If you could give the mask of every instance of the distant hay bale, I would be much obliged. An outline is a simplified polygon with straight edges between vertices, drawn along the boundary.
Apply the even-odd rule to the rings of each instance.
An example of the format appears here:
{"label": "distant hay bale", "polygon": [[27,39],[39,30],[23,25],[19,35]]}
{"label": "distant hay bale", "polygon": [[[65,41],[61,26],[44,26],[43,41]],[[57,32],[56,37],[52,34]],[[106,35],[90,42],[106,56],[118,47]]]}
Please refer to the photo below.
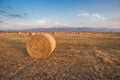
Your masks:
{"label": "distant hay bale", "polygon": [[36,34],[35,32],[31,32],[30,31],[29,36],[32,36]]}
{"label": "distant hay bale", "polygon": [[17,32],[17,34],[21,35],[23,33],[21,32]]}
{"label": "distant hay bale", "polygon": [[54,38],[48,34],[45,34],[41,33],[43,34],[38,34],[31,36],[31,38],[27,41],[26,46],[27,51],[29,55],[33,58],[38,58],[43,59],[44,58],[48,58],[52,52],[53,52],[56,46],[56,42]]}
{"label": "distant hay bale", "polygon": [[33,32],[32,31],[32,35],[35,35],[37,33]]}
{"label": "distant hay bale", "polygon": [[55,35],[55,32],[52,32],[52,35]]}
{"label": "distant hay bale", "polygon": [[77,32],[77,34],[80,34],[80,32]]}

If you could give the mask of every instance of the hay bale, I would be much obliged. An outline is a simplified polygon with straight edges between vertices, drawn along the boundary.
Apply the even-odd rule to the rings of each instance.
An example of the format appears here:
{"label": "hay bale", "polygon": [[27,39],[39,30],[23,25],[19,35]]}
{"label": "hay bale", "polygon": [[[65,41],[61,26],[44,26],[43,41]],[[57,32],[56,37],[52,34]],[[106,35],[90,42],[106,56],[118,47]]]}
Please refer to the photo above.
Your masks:
{"label": "hay bale", "polygon": [[22,35],[20,34],[24,34],[21,32],[17,32],[17,34]]}
{"label": "hay bale", "polygon": [[56,46],[56,42],[54,38],[48,34],[45,34],[41,33],[43,34],[38,34],[31,36],[31,38],[27,41],[26,46],[27,51],[29,55],[33,58],[38,58],[43,59],[44,58],[48,58],[52,52],[53,52]]}
{"label": "hay bale", "polygon": [[32,35],[35,35],[37,33],[33,32],[32,31]]}
{"label": "hay bale", "polygon": [[55,35],[55,32],[52,32],[52,35]]}
{"label": "hay bale", "polygon": [[32,36],[38,33],[33,32],[30,32],[29,35],[30,36]]}

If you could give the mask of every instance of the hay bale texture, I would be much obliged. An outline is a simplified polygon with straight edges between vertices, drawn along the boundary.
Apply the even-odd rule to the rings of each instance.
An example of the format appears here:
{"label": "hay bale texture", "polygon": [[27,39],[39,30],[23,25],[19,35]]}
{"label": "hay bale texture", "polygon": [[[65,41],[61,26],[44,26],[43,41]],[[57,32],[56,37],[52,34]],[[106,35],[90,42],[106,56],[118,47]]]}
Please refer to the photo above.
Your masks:
{"label": "hay bale texture", "polygon": [[56,42],[54,38],[50,35],[49,34],[41,33],[42,34],[38,34],[31,36],[31,38],[27,41],[26,46],[27,51],[29,55],[33,58],[38,58],[43,59],[44,58],[48,58],[50,55],[54,50],[56,46]]}

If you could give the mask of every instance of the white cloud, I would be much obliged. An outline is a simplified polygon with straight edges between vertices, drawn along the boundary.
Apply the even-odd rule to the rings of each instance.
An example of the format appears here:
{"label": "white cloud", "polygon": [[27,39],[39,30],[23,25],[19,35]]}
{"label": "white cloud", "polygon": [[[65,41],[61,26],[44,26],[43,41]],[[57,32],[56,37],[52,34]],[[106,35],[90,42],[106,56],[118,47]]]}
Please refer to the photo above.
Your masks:
{"label": "white cloud", "polygon": [[93,27],[98,28],[102,27],[111,28],[120,28],[120,24],[119,23],[115,23],[109,22],[111,23],[107,22],[103,22],[105,23],[100,22],[96,22],[86,23],[80,23],[74,24],[70,25],[72,24],[60,23],[57,22],[53,23],[47,23],[47,22],[44,24],[37,24],[27,23],[23,22],[25,23],[20,22],[22,23],[16,22],[1,22],[0,25],[0,30],[15,29],[24,29],[39,28],[46,28],[61,27]]}
{"label": "white cloud", "polygon": [[69,24],[61,24],[61,26],[67,27],[71,27],[73,25]]}
{"label": "white cloud", "polygon": [[96,14],[91,14],[91,15],[92,18],[96,18],[104,20],[107,18],[99,14],[95,13]]}
{"label": "white cloud", "polygon": [[120,15],[119,17],[111,18],[109,20],[110,22],[119,23],[120,23]]}
{"label": "white cloud", "polygon": [[79,13],[81,14],[76,14],[76,16],[87,16],[87,17],[91,15],[88,13]]}
{"label": "white cloud", "polygon": [[37,28],[37,26],[29,23],[21,22],[22,23],[18,22],[3,22],[1,23],[0,24],[0,30],[15,29],[26,29]]}
{"label": "white cloud", "polygon": [[0,30],[14,29],[25,29],[38,28],[47,28],[60,27],[69,27],[72,25],[65,23],[57,23],[59,22],[51,23],[47,22],[44,20],[35,21],[38,23],[36,25],[36,23],[22,22],[5,22],[1,21],[0,24]]}
{"label": "white cloud", "polygon": [[38,20],[37,23],[40,24],[45,24],[47,22],[44,20]]}
{"label": "white cloud", "polygon": [[93,14],[87,13],[78,13],[80,14],[75,14],[76,16],[81,17],[87,17],[91,19],[98,19],[105,20],[106,18],[106,17],[100,14],[96,13],[91,13]]}
{"label": "white cloud", "polygon": [[56,22],[55,24],[54,22],[54,26],[58,26],[61,27],[59,26],[64,27],[69,27],[73,25],[65,23],[60,23]]}
{"label": "white cloud", "polygon": [[52,23],[46,22],[46,20],[38,20],[37,23],[39,24],[36,24],[44,28],[59,27],[70,27],[72,25],[65,23],[60,23],[56,22]]}
{"label": "white cloud", "polygon": [[49,23],[44,25],[40,25],[45,28],[56,27],[68,27],[72,26],[72,25],[65,23],[59,23],[55,22],[57,23]]}
{"label": "white cloud", "polygon": [[59,25],[57,21],[55,24],[55,25]]}

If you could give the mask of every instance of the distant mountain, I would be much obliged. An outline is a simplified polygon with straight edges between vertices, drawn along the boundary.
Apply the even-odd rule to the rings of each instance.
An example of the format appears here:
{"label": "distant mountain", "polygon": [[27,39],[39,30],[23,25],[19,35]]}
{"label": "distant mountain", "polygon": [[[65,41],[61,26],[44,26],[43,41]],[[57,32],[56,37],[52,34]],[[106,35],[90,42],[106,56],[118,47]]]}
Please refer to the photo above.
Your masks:
{"label": "distant mountain", "polygon": [[34,32],[120,32],[120,28],[116,29],[117,28],[92,28],[84,27],[76,28],[70,27],[72,28],[68,27],[70,28],[58,27],[60,28],[40,28],[26,29],[22,29],[18,30],[16,29],[2,30],[0,31],[8,31],[12,32],[19,31]]}

